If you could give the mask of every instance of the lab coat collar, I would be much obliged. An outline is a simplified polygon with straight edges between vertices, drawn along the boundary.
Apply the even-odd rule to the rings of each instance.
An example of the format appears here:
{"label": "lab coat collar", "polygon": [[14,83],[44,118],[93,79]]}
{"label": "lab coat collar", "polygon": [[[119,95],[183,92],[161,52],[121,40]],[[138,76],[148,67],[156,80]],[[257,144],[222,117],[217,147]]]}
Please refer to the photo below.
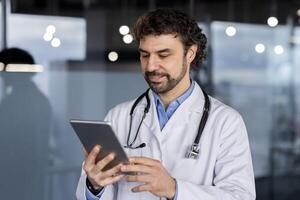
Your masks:
{"label": "lab coat collar", "polygon": [[168,138],[167,136],[173,132],[174,132],[174,126],[196,126],[200,123],[199,119],[201,118],[203,112],[204,102],[205,101],[203,93],[199,85],[197,84],[196,83],[194,89],[192,93],[178,108],[169,120],[162,131],[163,132],[161,141]]}
{"label": "lab coat collar", "polygon": [[[202,91],[200,87],[196,82],[192,93],[178,108],[173,115],[169,120],[175,121],[172,118],[176,117],[181,116],[181,119],[183,119],[184,123],[189,123],[192,115],[194,114],[201,115],[203,111],[204,100],[204,96]],[[168,125],[170,121],[169,121],[161,132],[157,114],[157,113],[155,105],[155,101],[153,96],[153,92],[151,89],[149,92],[150,103],[151,101],[150,109],[143,122],[150,130],[153,133],[160,133],[170,125]],[[141,103],[138,104],[135,113],[142,114],[147,103],[145,98],[144,98]]]}

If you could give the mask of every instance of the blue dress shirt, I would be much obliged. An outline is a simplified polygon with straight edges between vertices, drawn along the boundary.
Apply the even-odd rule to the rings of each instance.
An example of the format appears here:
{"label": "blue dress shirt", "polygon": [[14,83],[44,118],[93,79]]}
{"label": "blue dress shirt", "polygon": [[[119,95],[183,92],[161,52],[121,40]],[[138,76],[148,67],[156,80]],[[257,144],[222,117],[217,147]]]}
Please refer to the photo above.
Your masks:
{"label": "blue dress shirt", "polygon": [[[154,93],[153,94],[156,107],[156,109],[161,130],[163,129],[163,128],[174,113],[177,109],[191,94],[193,90],[195,85],[195,81],[191,81],[191,84],[189,88],[180,96],[175,100],[171,102],[166,110],[165,111],[164,105],[161,100],[158,94]],[[87,200],[99,200],[102,195],[104,191],[104,188],[100,191],[98,195],[96,196],[91,193],[87,187],[86,188],[86,196]],[[177,181],[176,184],[176,191],[175,195],[173,199],[176,200],[177,198],[178,187],[177,186]]]}
{"label": "blue dress shirt", "polygon": [[175,100],[171,102],[166,110],[165,111],[164,105],[161,100],[158,94],[154,93],[154,99],[158,116],[158,118],[161,130],[162,130],[165,125],[177,109],[191,94],[194,88],[195,83],[196,82],[192,81],[190,87],[180,96]]}

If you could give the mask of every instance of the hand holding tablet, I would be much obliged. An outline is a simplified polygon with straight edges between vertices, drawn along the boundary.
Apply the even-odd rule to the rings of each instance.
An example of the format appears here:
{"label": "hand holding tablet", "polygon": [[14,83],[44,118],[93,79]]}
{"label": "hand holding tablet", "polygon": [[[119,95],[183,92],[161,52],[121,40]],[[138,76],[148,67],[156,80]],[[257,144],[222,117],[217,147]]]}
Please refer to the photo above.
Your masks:
{"label": "hand holding tablet", "polygon": [[116,158],[106,166],[103,170],[107,170],[121,163],[129,163],[127,156],[122,147],[114,132],[113,131],[109,122],[97,121],[75,120],[71,120],[71,124],[76,133],[88,154],[97,145],[101,145],[101,152],[96,156],[96,161],[100,161],[110,153],[114,153]]}
{"label": "hand holding tablet", "polygon": [[128,164],[129,162],[127,157],[122,147],[108,122],[91,121],[75,120],[71,120],[71,124],[76,133],[88,154],[86,157],[84,165],[84,169],[86,172],[88,179],[92,185],[92,189],[99,190],[103,187],[118,181],[124,176],[120,174],[120,169],[123,164]]}

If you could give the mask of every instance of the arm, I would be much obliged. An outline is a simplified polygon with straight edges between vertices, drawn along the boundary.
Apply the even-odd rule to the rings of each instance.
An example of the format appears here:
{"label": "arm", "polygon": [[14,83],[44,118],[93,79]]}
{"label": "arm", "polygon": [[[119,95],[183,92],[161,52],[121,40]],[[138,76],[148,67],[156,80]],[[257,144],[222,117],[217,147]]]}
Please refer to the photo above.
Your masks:
{"label": "arm", "polygon": [[[81,176],[79,180],[76,192],[76,199],[79,200],[92,200],[96,199],[107,200],[105,199],[110,200],[114,199],[115,193],[114,195],[116,184],[113,184],[123,177],[121,176],[114,176],[115,173],[119,171],[120,166],[116,166],[115,169],[107,171],[104,177],[101,178],[101,174],[100,173],[102,172],[100,168],[103,168],[105,164],[104,165],[100,163],[100,160],[96,165],[95,161],[97,154],[98,150],[97,150],[95,148],[91,151],[97,151],[94,154],[87,155],[87,153],[84,149],[85,156],[85,160],[83,163],[82,169]],[[100,191],[96,196],[87,188],[86,181],[88,177],[87,174],[90,174],[90,177],[89,182],[93,185],[94,189],[99,189],[102,187],[101,193]],[[110,111],[105,118],[105,121],[111,121],[112,119],[112,112]],[[88,156],[93,157],[89,159],[89,163],[88,165],[86,164],[87,158]],[[107,163],[110,159],[108,158]],[[103,182],[104,178],[106,180]],[[95,170],[92,169],[94,168]]]}
{"label": "arm", "polygon": [[[81,177],[80,177],[76,192],[76,199],[79,200],[97,200],[102,199],[100,200],[107,199],[113,199],[113,187],[111,186],[107,186],[97,195],[96,196],[91,193],[88,189],[86,185],[86,174],[84,170],[82,169]],[[105,195],[104,193],[105,190]]]}
{"label": "arm", "polygon": [[102,195],[104,192],[104,187],[98,190],[95,190],[92,185],[89,181],[87,177],[86,179],[86,185],[85,192],[87,200],[96,200],[100,199]]}
{"label": "arm", "polygon": [[[106,171],[103,171],[103,168],[110,162],[114,159],[114,155],[110,154],[105,157],[100,161],[96,162],[96,158],[100,150],[100,146],[95,146],[91,152],[86,157],[83,167],[82,175],[81,175],[77,189],[76,195],[78,200],[92,200],[101,198],[102,199],[112,199],[113,192],[109,192],[112,190],[112,184],[119,181],[124,175],[116,175],[120,170],[121,165],[118,165]],[[99,190],[99,194],[93,195],[91,191],[87,187],[87,178],[90,184],[95,190]],[[109,196],[109,198],[102,198],[104,187],[108,186],[111,188],[108,193],[106,191],[104,196]]]}

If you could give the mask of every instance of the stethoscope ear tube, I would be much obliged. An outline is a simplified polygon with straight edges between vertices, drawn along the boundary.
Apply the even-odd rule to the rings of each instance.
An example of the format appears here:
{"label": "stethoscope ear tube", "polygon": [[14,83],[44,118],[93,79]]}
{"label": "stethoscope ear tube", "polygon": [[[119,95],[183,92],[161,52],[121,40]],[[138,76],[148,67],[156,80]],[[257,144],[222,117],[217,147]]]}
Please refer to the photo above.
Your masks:
{"label": "stethoscope ear tube", "polygon": [[147,103],[145,108],[144,113],[148,113],[150,108],[150,99],[148,93],[150,89],[148,88],[144,94],[145,94]]}
{"label": "stethoscope ear tube", "polygon": [[[146,144],[145,143],[141,143],[141,144],[135,147],[132,145],[134,144],[136,140],[141,126],[143,121],[146,116],[146,115],[149,111],[150,107],[150,99],[148,93],[150,89],[148,88],[142,95],[138,97],[132,106],[131,110],[130,111],[130,120],[129,131],[127,139],[127,143],[126,146],[123,147],[133,149],[142,148],[146,146]],[[132,142],[128,141],[130,140],[132,125],[133,117],[133,113],[137,105],[145,96],[146,98],[147,103],[144,111],[143,116],[140,122],[136,133],[134,138]]]}
{"label": "stethoscope ear tube", "polygon": [[200,139],[204,128],[207,121],[210,109],[210,101],[208,96],[206,92],[202,89],[202,90],[205,100],[203,111],[202,117],[200,123],[197,136],[196,137],[194,141],[194,144],[199,145]]}
{"label": "stethoscope ear tube", "polygon": [[143,94],[138,97],[132,106],[130,112],[130,116],[132,116],[135,108],[136,108],[137,104],[142,100],[142,98],[146,96],[147,104],[146,108],[144,109],[146,110],[147,107],[147,112],[149,111],[150,105],[150,100],[148,95],[147,94],[150,89],[148,88]]}
{"label": "stethoscope ear tube", "polygon": [[210,101],[208,96],[206,92],[202,89],[203,94],[205,99],[204,107],[203,108],[203,112],[199,127],[198,132],[193,144],[189,147],[185,156],[187,158],[198,159],[199,157],[200,152],[200,148],[199,144],[201,136],[207,121],[210,109]]}

